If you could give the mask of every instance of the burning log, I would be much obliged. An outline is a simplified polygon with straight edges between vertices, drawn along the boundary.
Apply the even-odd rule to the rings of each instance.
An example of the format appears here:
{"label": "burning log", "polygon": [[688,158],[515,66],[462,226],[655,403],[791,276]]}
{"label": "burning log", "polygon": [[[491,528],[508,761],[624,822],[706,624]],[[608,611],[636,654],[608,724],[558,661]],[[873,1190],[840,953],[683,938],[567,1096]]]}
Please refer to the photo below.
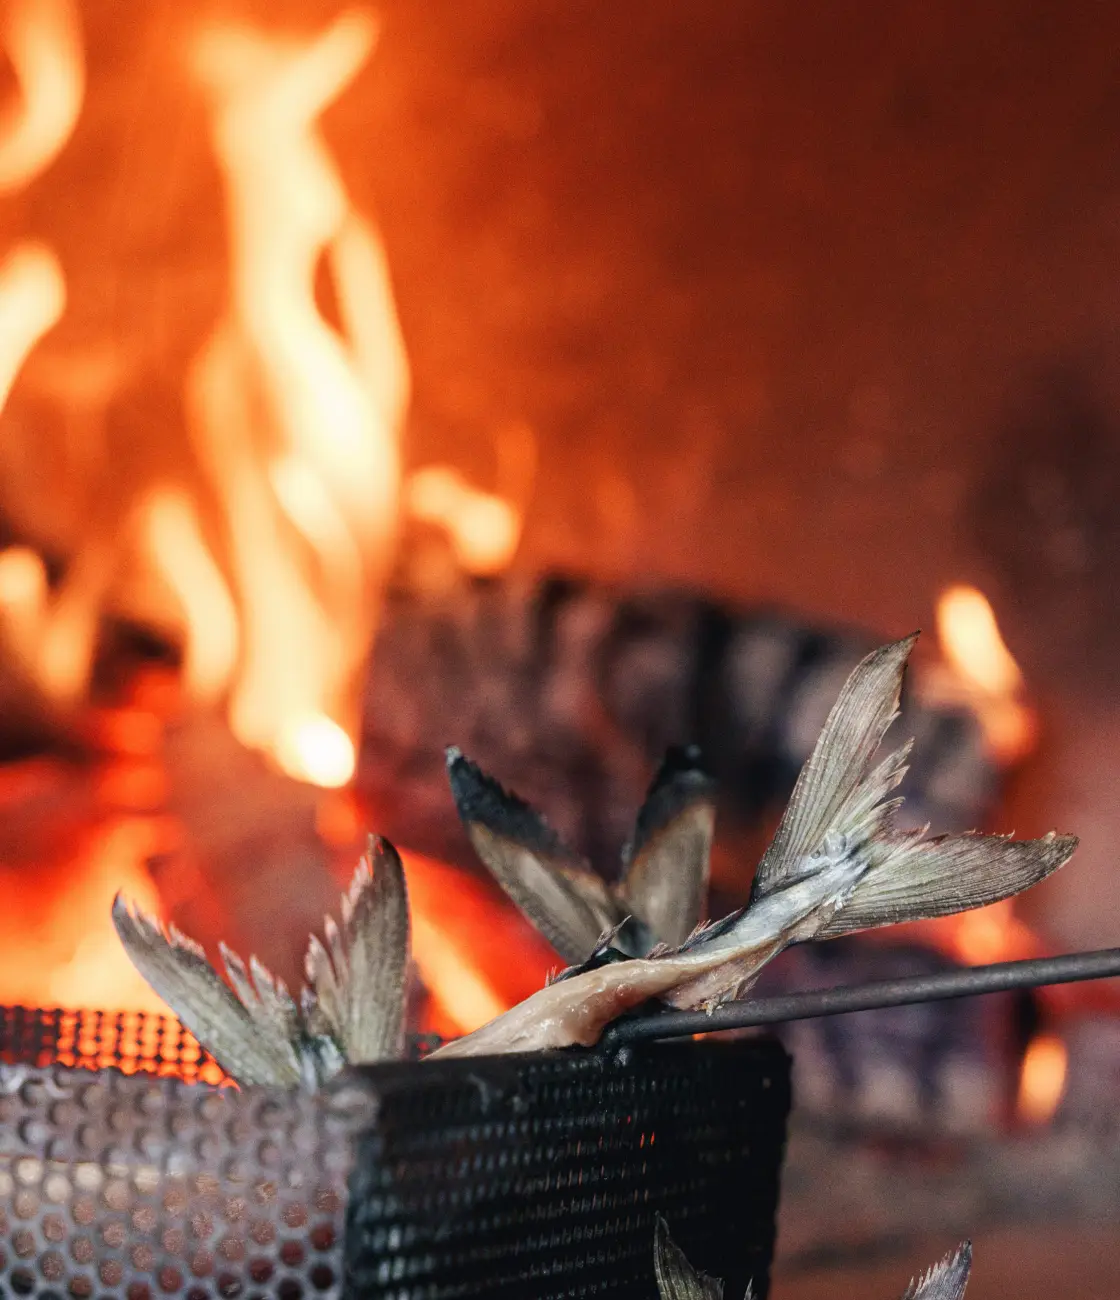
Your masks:
{"label": "burning log", "polygon": [[[449,860],[462,860],[464,845],[446,796],[443,745],[453,741],[489,770],[513,777],[522,796],[542,806],[566,841],[594,862],[616,859],[652,769],[669,746],[697,744],[722,793],[721,820],[741,834],[787,797],[842,682],[874,643],[855,631],[812,628],[775,613],[742,611],[687,591],[636,592],[576,579],[553,578],[538,582],[507,579],[465,581],[435,596],[400,589],[391,594],[375,648],[366,696],[357,788],[370,807],[374,825],[392,838]],[[964,704],[926,704],[919,693],[907,692],[900,727],[915,738],[915,756],[904,789],[908,822],[959,832],[984,824],[999,788],[1002,771],[989,755],[979,714]]]}

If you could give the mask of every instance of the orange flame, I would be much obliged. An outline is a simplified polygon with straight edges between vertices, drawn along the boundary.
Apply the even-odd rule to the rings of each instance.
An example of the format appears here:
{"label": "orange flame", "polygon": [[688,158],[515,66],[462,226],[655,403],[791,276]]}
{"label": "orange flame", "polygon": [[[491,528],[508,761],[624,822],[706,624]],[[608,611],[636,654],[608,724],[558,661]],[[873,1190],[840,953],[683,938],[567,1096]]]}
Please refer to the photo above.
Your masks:
{"label": "orange flame", "polygon": [[[409,380],[383,253],[369,222],[354,210],[317,127],[319,116],[360,72],[372,52],[377,27],[366,13],[352,10],[311,41],[298,42],[228,25],[204,29],[193,43],[192,66],[211,106],[214,147],[226,185],[232,266],[228,314],[196,361],[188,382],[197,454],[223,507],[228,536],[230,584],[238,596],[240,655],[231,684],[230,723],[242,742],[268,753],[291,776],[325,785],[343,784],[352,775],[355,684],[374,632],[379,591],[390,561],[396,526],[399,483],[398,443]],[[334,277],[343,328],[337,330],[319,313],[314,280],[321,260]],[[184,600],[189,643],[206,636],[205,620]]]}
{"label": "orange flame", "polygon": [[1017,1115],[1028,1124],[1043,1124],[1050,1120],[1057,1110],[1063,1096],[1068,1064],[1068,1051],[1063,1041],[1055,1035],[1039,1035],[1030,1043],[1024,1056],[1020,1078],[1017,1106]]}
{"label": "orange flame", "polygon": [[1008,764],[1021,760],[1033,747],[1037,730],[1035,714],[1021,699],[1024,684],[1022,674],[1002,639],[991,605],[979,590],[958,584],[945,590],[937,603],[937,621],[940,645],[952,678],[939,683],[943,694],[964,700],[977,710],[989,746],[996,758]]}
{"label": "orange flame", "polygon": [[483,576],[499,572],[507,567],[518,547],[521,533],[521,517],[514,505],[501,497],[475,489],[455,470],[447,466],[432,466],[418,471],[410,477],[407,488],[406,503],[410,513],[417,520],[440,527],[445,531],[458,562],[467,572]]}
{"label": "orange flame", "polygon": [[85,90],[85,70],[78,10],[72,0],[7,0],[0,23],[0,37],[16,79],[21,102],[0,129],[0,193],[17,192],[47,168],[69,140],[78,118]]}

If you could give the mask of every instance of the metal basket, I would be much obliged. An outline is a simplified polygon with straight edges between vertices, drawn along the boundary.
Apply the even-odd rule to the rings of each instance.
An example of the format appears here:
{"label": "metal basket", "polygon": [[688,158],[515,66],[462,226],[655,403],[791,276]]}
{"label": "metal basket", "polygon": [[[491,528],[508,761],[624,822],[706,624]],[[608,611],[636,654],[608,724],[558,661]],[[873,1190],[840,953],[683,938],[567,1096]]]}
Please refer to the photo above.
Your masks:
{"label": "metal basket", "polygon": [[570,1052],[362,1068],[317,1095],[193,1082],[221,1073],[173,1019],[0,1010],[0,1279],[5,1296],[146,1298],[366,1296],[410,1300],[479,1297],[653,1296],[652,1223],[660,1211],[697,1267],[727,1280],[727,1294],[766,1295],[790,1090],[788,1056],[770,1039],[642,1045],[616,1053]]}

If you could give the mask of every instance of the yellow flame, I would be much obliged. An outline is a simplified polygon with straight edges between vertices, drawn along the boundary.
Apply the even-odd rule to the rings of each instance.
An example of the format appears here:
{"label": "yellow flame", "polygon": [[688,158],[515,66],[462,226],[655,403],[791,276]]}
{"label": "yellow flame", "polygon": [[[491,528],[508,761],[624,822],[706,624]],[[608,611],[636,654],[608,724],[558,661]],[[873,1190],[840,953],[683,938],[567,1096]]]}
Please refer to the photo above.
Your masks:
{"label": "yellow flame", "polygon": [[957,585],[949,588],[943,593],[938,604],[938,629],[943,652],[961,677],[992,695],[1017,692],[1023,685],[1021,672],[1002,639],[991,605],[980,591],[972,587]]}
{"label": "yellow flame", "polygon": [[432,466],[416,472],[409,479],[406,495],[408,510],[414,518],[441,528],[446,532],[458,561],[467,572],[483,575],[499,572],[509,564],[519,544],[521,532],[521,518],[514,506],[502,498],[474,489],[456,470],[446,466]]}
{"label": "yellow flame", "polygon": [[1037,727],[1034,713],[1020,698],[1024,685],[1021,671],[1003,641],[991,605],[980,591],[970,586],[954,585],[943,592],[937,604],[937,621],[940,647],[961,693],[977,711],[990,749],[1000,759],[1012,763],[1029,751],[1034,741]]}
{"label": "yellow flame", "polygon": [[65,308],[66,292],[62,270],[56,255],[44,245],[27,241],[16,246],[0,265],[0,410],[6,405],[13,383],[34,346],[59,320]]}
{"label": "yellow flame", "polygon": [[1029,1123],[1041,1124],[1051,1119],[1056,1111],[1063,1095],[1068,1065],[1068,1051],[1063,1041],[1055,1035],[1038,1035],[1028,1046],[1022,1065],[1018,1098],[1018,1116]]}
{"label": "yellow flame", "polygon": [[10,193],[24,187],[51,164],[70,137],[78,119],[85,88],[85,69],[78,9],[72,0],[7,0],[0,21],[0,37],[16,79],[20,102],[0,129],[0,193]]}
{"label": "yellow flame", "polygon": [[[227,24],[204,28],[192,45],[192,68],[211,106],[214,148],[226,188],[231,264],[230,296],[225,318],[198,357],[187,382],[192,438],[226,523],[229,572],[240,619],[238,664],[231,680],[230,722],[239,738],[303,779],[334,786],[351,774],[358,680],[376,625],[378,603],[395,543],[399,490],[399,436],[408,393],[408,371],[383,251],[370,223],[354,209],[319,130],[318,118],[362,70],[372,52],[377,28],[370,14],[356,10],[345,13],[316,37],[298,40]],[[325,320],[316,301],[316,274],[321,265],[332,276],[342,329]],[[204,635],[199,614],[189,610],[191,638]]]}
{"label": "yellow flame", "polygon": [[438,999],[443,1010],[463,1033],[472,1032],[508,1010],[508,1003],[491,987],[468,954],[457,947],[454,936],[420,910],[414,908],[411,916],[412,938],[412,955],[424,984]]}
{"label": "yellow flame", "polygon": [[345,785],[353,775],[355,764],[354,745],[345,731],[324,715],[313,715],[303,718],[287,718],[279,735],[275,757],[281,768],[297,779],[328,788],[337,788]]}
{"label": "yellow flame", "polygon": [[[16,79],[19,100],[0,125],[0,194],[22,189],[53,162],[73,132],[84,96],[85,72],[78,11],[72,0],[10,0],[0,15],[0,40]],[[0,598],[0,622],[8,649],[20,659],[25,670],[49,692],[52,672],[59,663],[68,679],[79,677],[88,658],[87,618],[84,625],[74,627],[69,606],[51,597],[42,560],[19,547],[4,553]],[[60,319],[66,307],[66,286],[60,262],[52,248],[28,239],[11,248],[0,266],[0,411],[6,405],[17,376],[35,345]]]}
{"label": "yellow flame", "polygon": [[151,558],[179,600],[187,624],[192,633],[186,640],[184,675],[187,688],[197,700],[214,698],[228,681],[235,667],[238,644],[237,614],[229,590],[203,538],[196,508],[184,490],[164,488],[151,491],[142,509]]}

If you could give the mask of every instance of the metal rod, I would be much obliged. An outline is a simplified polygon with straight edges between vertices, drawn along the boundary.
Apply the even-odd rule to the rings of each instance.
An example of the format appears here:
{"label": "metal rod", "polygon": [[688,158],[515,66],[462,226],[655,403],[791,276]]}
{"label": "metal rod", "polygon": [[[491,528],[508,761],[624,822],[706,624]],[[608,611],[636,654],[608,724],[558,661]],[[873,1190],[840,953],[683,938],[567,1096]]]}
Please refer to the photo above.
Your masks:
{"label": "metal rod", "polygon": [[645,1040],[669,1038],[932,1001],[959,998],[1032,987],[1120,976],[1120,948],[985,965],[938,973],[728,1003],[712,1011],[669,1011],[618,1021],[604,1032],[600,1045],[607,1050]]}

